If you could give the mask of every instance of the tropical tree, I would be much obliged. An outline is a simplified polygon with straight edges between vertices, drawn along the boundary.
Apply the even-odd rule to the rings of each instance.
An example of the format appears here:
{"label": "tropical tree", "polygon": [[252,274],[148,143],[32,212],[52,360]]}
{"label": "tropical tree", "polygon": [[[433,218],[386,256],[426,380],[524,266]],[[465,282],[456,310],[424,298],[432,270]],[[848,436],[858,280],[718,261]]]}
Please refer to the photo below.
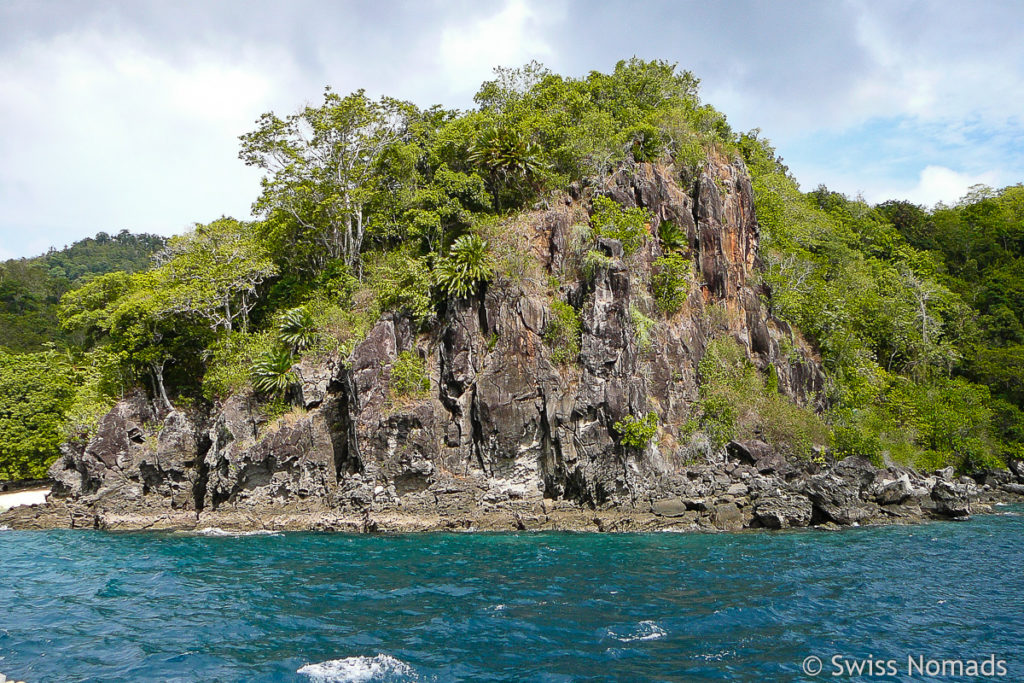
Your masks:
{"label": "tropical tree", "polygon": [[318,270],[328,260],[341,258],[350,267],[357,268],[368,225],[367,209],[379,195],[388,191],[387,174],[380,168],[394,159],[390,152],[408,138],[410,120],[416,110],[412,104],[389,98],[373,101],[361,90],[343,97],[326,88],[322,106],[308,108],[282,119],[272,113],[265,113],[257,120],[257,130],[241,136],[240,158],[247,164],[268,171],[262,182],[262,195],[253,206],[257,213],[275,219],[269,225],[280,230],[284,221],[290,248],[304,241],[316,247],[303,253]]}
{"label": "tropical tree", "polygon": [[207,320],[214,330],[221,328],[231,332],[236,321],[241,320],[243,330],[247,329],[249,314],[257,302],[258,286],[277,273],[277,269],[265,247],[256,239],[250,226],[230,218],[222,218],[205,225],[196,225],[192,231],[172,239],[166,248],[157,255],[157,262],[162,264],[157,271],[157,277],[166,295],[169,311],[197,315]]}

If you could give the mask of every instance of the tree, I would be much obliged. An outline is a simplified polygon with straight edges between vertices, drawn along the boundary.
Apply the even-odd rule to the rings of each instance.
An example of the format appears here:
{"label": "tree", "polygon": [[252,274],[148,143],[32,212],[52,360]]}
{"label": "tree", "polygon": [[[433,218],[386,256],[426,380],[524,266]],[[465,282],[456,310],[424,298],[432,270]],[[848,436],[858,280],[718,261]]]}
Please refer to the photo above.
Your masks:
{"label": "tree", "polygon": [[74,372],[64,356],[53,351],[42,353],[15,355],[0,352],[0,479],[15,479],[45,476],[47,469],[59,453],[59,445],[63,440],[62,421],[75,396]]}
{"label": "tree", "polygon": [[367,206],[389,187],[381,185],[381,167],[390,160],[387,151],[407,139],[409,122],[416,110],[412,104],[389,98],[372,101],[360,90],[343,98],[327,87],[321,107],[307,107],[301,112],[282,119],[271,113],[263,114],[257,121],[258,129],[242,136],[240,158],[248,165],[263,169],[269,173],[262,180],[263,191],[253,210],[262,215],[292,222],[297,234],[292,235],[292,244],[305,239],[317,247],[315,252],[306,254],[317,270],[328,260],[342,258],[347,265],[356,269],[368,226]]}
{"label": "tree", "polygon": [[277,269],[266,249],[255,237],[250,227],[231,218],[222,218],[206,225],[196,225],[193,231],[172,239],[166,248],[157,255],[157,261],[162,264],[157,271],[159,285],[165,290],[169,311],[197,315],[207,320],[215,331],[221,327],[230,332],[236,320],[241,319],[243,330],[247,330],[249,312],[256,306],[258,286],[277,273]]}
{"label": "tree", "polygon": [[156,270],[133,274],[113,273],[99,277],[63,296],[59,314],[63,328],[95,343],[107,345],[132,376],[149,375],[153,385],[153,395],[159,398],[169,410],[174,411],[166,387],[165,374],[168,364],[181,368],[182,385],[201,376],[199,359],[211,333],[208,327],[196,325],[189,315],[183,313],[173,298],[162,274]]}

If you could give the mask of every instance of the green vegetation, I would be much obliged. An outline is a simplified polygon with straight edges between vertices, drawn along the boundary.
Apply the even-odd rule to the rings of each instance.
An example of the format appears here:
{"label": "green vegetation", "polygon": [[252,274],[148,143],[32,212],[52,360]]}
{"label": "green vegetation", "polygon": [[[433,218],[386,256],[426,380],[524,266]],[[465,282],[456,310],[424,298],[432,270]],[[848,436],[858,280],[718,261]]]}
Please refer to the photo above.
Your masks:
{"label": "green vegetation", "polygon": [[410,351],[404,351],[399,353],[391,368],[391,377],[389,386],[392,396],[416,398],[425,396],[430,388],[430,382],[425,361],[417,353]]}
{"label": "green vegetation", "polygon": [[64,440],[63,424],[65,415],[74,401],[77,370],[63,355],[50,351],[40,353],[16,355],[0,352],[0,479],[31,478],[43,477],[58,453],[58,447]]}
{"label": "green vegetation", "polygon": [[436,272],[437,285],[449,296],[457,298],[465,297],[475,293],[479,286],[487,282],[493,276],[487,242],[476,235],[471,234],[459,237],[452,246],[448,256],[439,260]]}
{"label": "green vegetation", "polygon": [[952,465],[963,471],[998,464],[1023,452],[1024,426],[1020,387],[1020,323],[1024,298],[1024,233],[1021,228],[1023,188],[1019,185],[997,191],[977,186],[954,207],[940,205],[930,212],[906,202],[892,201],[873,207],[822,188],[803,194],[768,144],[754,132],[740,137],[739,143],[754,178],[756,207],[763,237],[764,277],[773,290],[772,312],[795,325],[814,342],[822,357],[827,375],[828,420],[838,455],[863,454],[880,463],[891,461],[928,468]]}
{"label": "green vegetation", "polygon": [[672,251],[654,261],[654,272],[652,276],[652,287],[657,307],[662,313],[671,314],[679,310],[685,301],[689,293],[692,268],[691,261],[676,251]]}
{"label": "green vegetation", "polygon": [[625,209],[613,200],[603,196],[597,196],[593,201],[594,213],[591,219],[595,237],[615,239],[622,243],[624,255],[628,256],[634,253],[647,242],[650,236],[647,226],[653,218],[649,210],[637,207]]}
{"label": "green vegetation", "polygon": [[0,263],[0,338],[0,346],[13,353],[42,351],[48,343],[70,344],[75,342],[59,329],[57,321],[57,306],[63,294],[96,276],[116,271],[133,272],[149,268],[152,255],[165,246],[164,238],[149,234],[135,235],[123,231],[113,237],[101,231],[95,237],[79,241],[59,251],[55,250],[36,258],[10,260]]}
{"label": "green vegetation", "polygon": [[633,415],[628,415],[621,420],[614,423],[613,428],[619,436],[619,443],[625,446],[642,450],[648,446],[657,433],[658,425],[658,417],[656,413],[650,412],[646,416],[639,418]]}
{"label": "green vegetation", "polygon": [[567,303],[556,299],[551,305],[551,316],[544,332],[544,340],[551,348],[551,359],[556,363],[574,363],[579,354],[582,325],[577,310]]}
{"label": "green vegetation", "polygon": [[[671,162],[686,185],[709,154],[742,155],[753,175],[771,312],[802,331],[821,358],[828,378],[820,416],[781,397],[774,367],[759,373],[722,339],[712,340],[700,369],[700,401],[690,427],[705,431],[714,444],[757,435],[800,455],[830,440],[837,452],[929,467],[950,464],[966,470],[1024,455],[1024,187],[976,188],[957,205],[925,209],[898,200],[873,207],[821,188],[804,194],[758,131],[736,136],[718,111],[700,102],[696,77],[665,62],[633,59],[618,63],[613,71],[566,79],[533,62],[520,69],[501,69],[478,90],[473,110],[422,109],[404,101],[325,91],[322,99],[288,115],[264,114],[241,140],[240,159],[265,173],[253,223],[222,217],[168,241],[153,236],[101,235],[56,253],[0,265],[0,422],[0,477],[43,473],[64,438],[84,439],[94,430],[98,416],[128,389],[141,385],[157,403],[211,402],[250,388],[273,406],[284,405],[296,361],[349,352],[384,312],[402,313],[422,332],[456,300],[481,296],[490,282],[510,280],[528,289],[545,277],[593,276],[614,265],[602,238],[618,239],[630,265],[653,256],[652,303],[631,309],[628,321],[641,349],[649,347],[656,320],[680,311],[695,283],[689,243],[680,227],[596,193],[594,180],[636,161]],[[573,229],[571,266],[563,273],[536,273],[515,224],[522,213],[544,209],[573,184],[592,200],[591,219]],[[577,361],[582,323],[573,305],[556,299],[543,337],[556,363]],[[402,355],[391,370],[397,395],[416,395],[428,386],[422,358]],[[616,423],[624,445],[642,448],[657,430],[654,414]],[[726,329],[727,309],[713,304],[705,308],[711,328]],[[782,351],[797,360],[801,353],[791,343]]]}
{"label": "green vegetation", "polygon": [[699,364],[699,398],[694,419],[688,427],[702,430],[714,448],[722,448],[729,440],[760,438],[786,452],[802,457],[810,457],[813,448],[828,445],[829,429],[812,409],[796,405],[778,391],[778,377],[771,365],[764,374],[759,372],[748,359],[742,347],[733,338],[723,337],[712,340]]}

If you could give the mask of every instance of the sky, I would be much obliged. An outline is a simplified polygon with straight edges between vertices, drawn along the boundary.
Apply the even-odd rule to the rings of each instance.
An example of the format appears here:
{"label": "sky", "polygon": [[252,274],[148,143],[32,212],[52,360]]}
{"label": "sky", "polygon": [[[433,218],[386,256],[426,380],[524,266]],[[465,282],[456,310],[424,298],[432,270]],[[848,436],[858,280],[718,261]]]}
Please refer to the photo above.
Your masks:
{"label": "sky", "polygon": [[896,198],[921,204],[954,203],[976,182],[999,187],[1024,181],[1024,2],[944,1],[692,1],[504,0],[316,1],[0,0],[0,259],[35,255],[104,230],[175,234],[225,214],[246,219],[259,192],[260,173],[238,160],[238,136],[255,128],[255,119],[266,110],[285,115],[319,101],[326,84],[342,94],[363,88],[372,96],[387,94],[423,105],[471,108],[473,95],[495,66],[518,66],[535,59],[567,77],[614,69],[616,61],[633,56],[674,62],[701,78],[701,98],[726,114],[734,130],[762,129],[806,191],[821,185],[874,203]]}

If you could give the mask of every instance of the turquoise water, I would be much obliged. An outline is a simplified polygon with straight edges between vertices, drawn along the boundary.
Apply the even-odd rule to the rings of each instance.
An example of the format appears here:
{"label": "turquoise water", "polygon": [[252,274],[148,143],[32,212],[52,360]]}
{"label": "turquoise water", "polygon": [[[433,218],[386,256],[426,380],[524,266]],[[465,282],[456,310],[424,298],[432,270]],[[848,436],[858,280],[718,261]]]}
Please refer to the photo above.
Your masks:
{"label": "turquoise water", "polygon": [[831,656],[897,660],[899,672],[886,680],[936,680],[907,674],[907,657],[1007,660],[1005,680],[1024,680],[1024,509],[1002,507],[1004,514],[964,522],[826,532],[817,531],[707,535],[657,534],[445,534],[398,536],[297,534],[230,537],[157,533],[51,532],[0,531],[0,673],[28,681],[595,680],[804,680],[800,663],[811,654],[825,661],[820,679],[833,680]]}

